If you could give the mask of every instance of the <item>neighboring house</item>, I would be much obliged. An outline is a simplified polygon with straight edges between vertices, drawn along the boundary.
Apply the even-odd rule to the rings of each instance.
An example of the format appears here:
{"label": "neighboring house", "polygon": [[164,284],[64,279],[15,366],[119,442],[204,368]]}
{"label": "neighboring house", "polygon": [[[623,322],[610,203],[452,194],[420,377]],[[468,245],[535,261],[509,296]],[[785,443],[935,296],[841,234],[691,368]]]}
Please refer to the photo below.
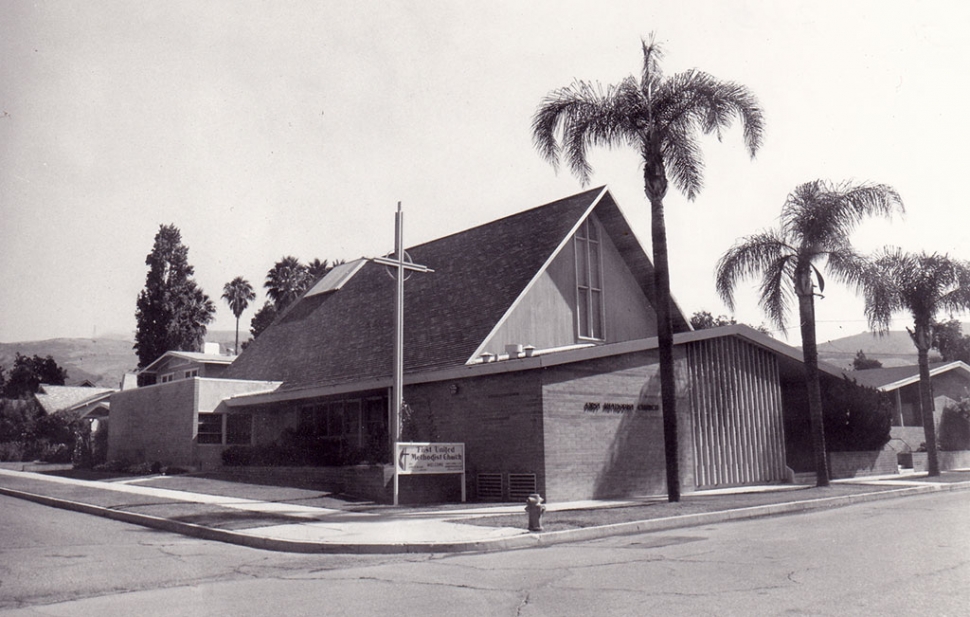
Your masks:
{"label": "neighboring house", "polygon": [[206,350],[202,352],[168,351],[140,371],[148,384],[168,382],[195,377],[219,378],[223,376],[231,363],[235,360],[236,356],[219,353],[219,344],[206,344]]}
{"label": "neighboring house", "polygon": [[84,386],[64,386],[41,384],[39,390],[34,396],[44,411],[48,414],[52,414],[63,411],[73,411],[78,413],[79,417],[83,417],[107,404],[110,396],[117,389],[109,388],[99,388]]}
{"label": "neighboring house", "polygon": [[[472,499],[520,499],[536,490],[552,501],[657,494],[666,492],[652,264],[608,190],[598,188],[408,249],[408,257],[435,272],[411,274],[405,284],[404,395],[409,411],[405,429],[421,441],[464,442],[468,493]],[[177,380],[112,396],[111,458],[142,456],[166,464],[218,466],[221,452],[232,444],[269,445],[290,429],[313,438],[320,448],[346,460],[388,451],[388,419],[393,353],[395,283],[384,266],[362,259],[337,267],[279,316],[217,379]],[[673,305],[682,486],[684,490],[779,481],[789,478],[785,439],[801,449],[803,443],[786,437],[784,409],[806,399],[800,351],[742,325],[692,332],[681,310]],[[404,476],[401,493],[426,490],[430,484],[455,480],[437,476]],[[842,372],[822,366],[823,373],[839,379]]]}
{"label": "neighboring house", "polygon": [[[896,451],[909,452],[918,450],[925,441],[922,417],[919,400],[919,365],[905,366],[854,371],[847,374],[861,385],[872,387],[891,395],[894,407],[891,432],[891,445]],[[934,401],[934,420],[938,428],[944,407],[950,402],[970,397],[970,366],[961,361],[930,364],[931,394]]]}

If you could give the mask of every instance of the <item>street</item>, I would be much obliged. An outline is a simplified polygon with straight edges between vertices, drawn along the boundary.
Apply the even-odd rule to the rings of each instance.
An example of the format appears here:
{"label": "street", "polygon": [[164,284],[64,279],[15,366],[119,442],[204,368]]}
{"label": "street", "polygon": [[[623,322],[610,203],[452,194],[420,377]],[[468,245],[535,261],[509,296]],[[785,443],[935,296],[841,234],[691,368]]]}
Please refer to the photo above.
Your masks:
{"label": "street", "polygon": [[197,540],[0,496],[0,615],[330,615],[435,614],[532,616],[545,615],[966,615],[970,607],[970,490],[880,501],[818,512],[607,539],[548,548],[486,554],[370,556],[292,555]]}

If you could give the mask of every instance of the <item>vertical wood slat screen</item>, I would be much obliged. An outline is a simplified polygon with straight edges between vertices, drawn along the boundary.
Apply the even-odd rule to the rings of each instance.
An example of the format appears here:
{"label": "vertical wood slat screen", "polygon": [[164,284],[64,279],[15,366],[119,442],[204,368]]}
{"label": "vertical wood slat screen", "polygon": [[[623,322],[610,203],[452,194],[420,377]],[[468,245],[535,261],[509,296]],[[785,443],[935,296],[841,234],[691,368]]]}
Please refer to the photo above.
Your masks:
{"label": "vertical wood slat screen", "polygon": [[786,470],[780,383],[776,358],[768,352],[734,337],[726,337],[692,343],[687,347],[691,386],[690,390],[696,486],[704,487],[746,484],[784,479]]}

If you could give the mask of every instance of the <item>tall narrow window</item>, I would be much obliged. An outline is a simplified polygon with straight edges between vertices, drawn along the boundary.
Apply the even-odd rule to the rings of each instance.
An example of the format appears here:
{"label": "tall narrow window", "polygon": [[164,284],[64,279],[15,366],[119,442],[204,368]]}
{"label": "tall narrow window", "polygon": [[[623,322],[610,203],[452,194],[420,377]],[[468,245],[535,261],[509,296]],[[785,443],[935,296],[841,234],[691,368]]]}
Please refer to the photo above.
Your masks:
{"label": "tall narrow window", "polygon": [[588,218],[581,224],[575,236],[577,282],[577,302],[578,332],[580,337],[601,340],[605,338],[603,330],[603,300],[601,254],[601,245],[599,232],[595,222]]}

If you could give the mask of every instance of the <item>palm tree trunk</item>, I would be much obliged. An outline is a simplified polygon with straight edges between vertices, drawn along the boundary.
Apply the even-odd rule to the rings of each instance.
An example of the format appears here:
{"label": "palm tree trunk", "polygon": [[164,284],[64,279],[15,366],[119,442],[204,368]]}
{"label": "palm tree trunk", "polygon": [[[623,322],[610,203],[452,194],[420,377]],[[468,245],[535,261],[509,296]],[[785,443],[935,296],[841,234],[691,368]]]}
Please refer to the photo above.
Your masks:
{"label": "palm tree trunk", "polygon": [[239,355],[239,316],[237,316],[236,321],[235,338],[234,355]]}
{"label": "palm tree trunk", "polygon": [[670,303],[669,267],[663,205],[662,198],[658,199],[651,198],[652,245],[653,249],[656,311],[657,318],[659,366],[667,490],[669,502],[680,502],[680,488],[677,415],[676,414],[676,387],[673,350],[673,338]]}
{"label": "palm tree trunk", "polygon": [[798,291],[800,322],[806,385],[816,473],[816,487],[825,487],[829,485],[829,478],[824,431],[824,423],[819,380],[817,340],[816,339],[813,286],[809,278],[806,287],[803,277],[811,277],[810,273],[806,275],[796,274],[796,279],[802,279],[801,284],[797,283]]}
{"label": "palm tree trunk", "polygon": [[924,430],[924,438],[927,455],[927,470],[929,476],[940,476],[940,471],[938,457],[938,451],[935,426],[934,409],[931,380],[929,369],[928,354],[930,342],[928,327],[917,325],[915,338],[918,354],[919,378],[919,397]]}

